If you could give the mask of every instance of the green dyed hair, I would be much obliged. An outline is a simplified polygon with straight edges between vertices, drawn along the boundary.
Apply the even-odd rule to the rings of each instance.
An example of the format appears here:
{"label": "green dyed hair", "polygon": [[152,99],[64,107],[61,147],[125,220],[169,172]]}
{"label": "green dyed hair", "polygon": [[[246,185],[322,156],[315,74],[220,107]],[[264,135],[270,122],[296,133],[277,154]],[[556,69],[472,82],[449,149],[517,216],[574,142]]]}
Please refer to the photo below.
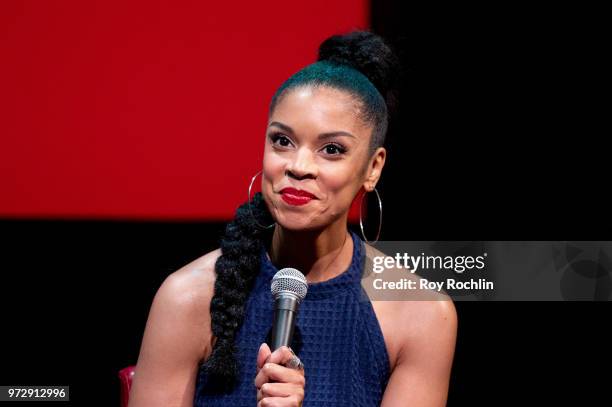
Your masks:
{"label": "green dyed hair", "polygon": [[381,37],[368,31],[353,31],[347,34],[331,36],[320,45],[317,62],[310,64],[288,78],[277,90],[270,101],[269,118],[277,105],[288,92],[297,88],[312,87],[316,88],[325,86],[349,93],[357,103],[361,120],[373,128],[369,149],[370,157],[378,147],[384,146],[390,116],[396,111],[398,87],[396,79],[400,76],[400,66],[399,59],[389,44]]}

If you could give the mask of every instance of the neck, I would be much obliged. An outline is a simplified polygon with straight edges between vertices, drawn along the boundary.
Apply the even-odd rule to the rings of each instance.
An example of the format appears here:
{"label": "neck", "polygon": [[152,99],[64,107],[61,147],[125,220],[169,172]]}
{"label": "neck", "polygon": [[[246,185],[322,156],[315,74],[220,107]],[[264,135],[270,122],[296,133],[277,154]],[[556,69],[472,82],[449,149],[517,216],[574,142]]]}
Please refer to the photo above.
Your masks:
{"label": "neck", "polygon": [[352,259],[353,243],[344,220],[332,224],[324,229],[315,231],[293,230],[288,230],[277,224],[273,233],[269,257],[272,263],[279,269],[286,267],[295,268],[304,274],[309,283],[322,282],[338,276],[348,268]]}

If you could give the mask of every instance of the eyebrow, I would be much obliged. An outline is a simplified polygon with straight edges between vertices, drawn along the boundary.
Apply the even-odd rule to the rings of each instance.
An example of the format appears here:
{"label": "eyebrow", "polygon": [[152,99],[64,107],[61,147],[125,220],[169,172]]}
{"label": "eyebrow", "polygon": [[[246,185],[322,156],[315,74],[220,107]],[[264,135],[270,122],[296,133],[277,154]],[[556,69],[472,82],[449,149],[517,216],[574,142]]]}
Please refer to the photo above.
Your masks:
{"label": "eyebrow", "polygon": [[[356,138],[353,134],[343,131],[336,131],[332,132],[328,132],[319,134],[318,139],[320,140],[329,138],[337,136],[345,136],[349,137]],[[289,133],[294,134],[293,129],[289,126],[285,124],[274,121],[276,122],[271,122],[269,126],[275,126]]]}

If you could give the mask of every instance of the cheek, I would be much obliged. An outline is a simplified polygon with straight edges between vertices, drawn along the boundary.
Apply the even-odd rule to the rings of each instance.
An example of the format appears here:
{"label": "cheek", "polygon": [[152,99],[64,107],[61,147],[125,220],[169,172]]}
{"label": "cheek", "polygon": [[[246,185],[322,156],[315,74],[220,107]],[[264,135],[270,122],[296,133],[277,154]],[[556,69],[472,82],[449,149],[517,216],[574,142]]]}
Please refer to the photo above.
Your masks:
{"label": "cheek", "polygon": [[283,160],[274,154],[267,151],[264,154],[262,165],[263,165],[262,172],[262,188],[271,188],[273,183],[278,183],[279,179],[283,176],[284,172],[284,164]]}
{"label": "cheek", "polygon": [[343,207],[350,206],[356,191],[356,185],[357,179],[353,171],[337,169],[326,174],[319,179],[325,187],[329,200],[328,204],[335,207]]}
{"label": "cheek", "polygon": [[278,166],[282,164],[283,160],[283,159],[273,152],[266,149],[263,156],[263,164],[264,168],[270,168]]}

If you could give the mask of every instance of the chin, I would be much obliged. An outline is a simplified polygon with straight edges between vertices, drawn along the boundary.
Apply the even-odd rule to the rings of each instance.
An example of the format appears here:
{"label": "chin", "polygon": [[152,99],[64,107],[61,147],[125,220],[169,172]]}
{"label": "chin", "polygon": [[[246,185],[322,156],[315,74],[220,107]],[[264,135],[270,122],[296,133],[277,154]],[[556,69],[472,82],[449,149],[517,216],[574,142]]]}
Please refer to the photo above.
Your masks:
{"label": "chin", "polygon": [[285,229],[293,231],[305,231],[316,230],[322,227],[318,224],[315,224],[309,219],[303,216],[294,216],[290,215],[288,216],[283,216],[276,222]]}

